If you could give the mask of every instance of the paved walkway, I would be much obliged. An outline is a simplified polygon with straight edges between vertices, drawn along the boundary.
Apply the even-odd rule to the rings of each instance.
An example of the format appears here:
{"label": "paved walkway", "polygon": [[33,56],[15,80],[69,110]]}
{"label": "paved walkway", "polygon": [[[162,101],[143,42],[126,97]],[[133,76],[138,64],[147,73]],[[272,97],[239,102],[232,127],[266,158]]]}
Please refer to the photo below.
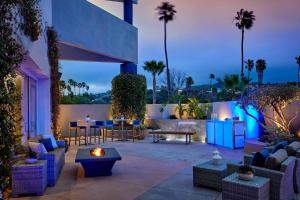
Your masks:
{"label": "paved walkway", "polygon": [[[58,181],[55,187],[48,187],[43,197],[25,197],[17,199],[65,200],[70,199],[75,200],[79,199],[88,200],[98,199],[107,200],[130,200],[134,199],[143,200],[149,200],[178,199],[182,200],[189,199],[220,199],[221,194],[213,190],[202,188],[194,188],[192,182],[192,165],[200,162],[204,162],[210,159],[212,152],[216,147],[211,145],[197,143],[193,143],[189,145],[182,143],[164,143],[154,144],[149,140],[134,142],[108,142],[100,146],[116,148],[122,156],[122,160],[117,162],[113,169],[113,175],[110,177],[84,178],[81,166],[74,161],[78,146],[72,146],[66,156],[66,163]],[[242,160],[243,150],[234,150],[218,148],[224,158],[231,159]],[[79,148],[86,148],[84,145]]]}

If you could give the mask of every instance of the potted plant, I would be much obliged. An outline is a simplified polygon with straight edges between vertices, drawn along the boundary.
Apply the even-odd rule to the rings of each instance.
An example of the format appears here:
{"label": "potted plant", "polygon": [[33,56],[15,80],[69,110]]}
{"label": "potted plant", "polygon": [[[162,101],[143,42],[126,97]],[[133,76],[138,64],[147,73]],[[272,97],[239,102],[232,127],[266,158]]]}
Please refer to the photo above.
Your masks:
{"label": "potted plant", "polygon": [[253,179],[255,171],[254,170],[251,166],[247,165],[243,165],[239,167],[238,171],[238,175],[239,179],[249,181]]}

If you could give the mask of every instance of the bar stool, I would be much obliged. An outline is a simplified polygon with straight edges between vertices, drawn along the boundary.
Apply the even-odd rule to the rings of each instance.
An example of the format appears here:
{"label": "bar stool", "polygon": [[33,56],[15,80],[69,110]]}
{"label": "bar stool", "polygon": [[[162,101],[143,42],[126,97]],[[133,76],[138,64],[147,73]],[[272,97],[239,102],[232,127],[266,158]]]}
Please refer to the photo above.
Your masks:
{"label": "bar stool", "polygon": [[[105,127],[105,121],[95,121],[95,125],[90,126],[90,144],[91,142],[92,135],[91,133],[93,128],[94,130],[94,136],[93,134],[95,145],[96,143],[97,138],[98,136],[99,145],[100,143],[101,138],[101,134],[103,138],[103,144],[104,142],[104,130],[103,133],[102,135],[102,128],[103,130]],[[97,129],[99,129],[99,136],[97,133]]]}
{"label": "bar stool", "polygon": [[105,124],[106,136],[107,137],[108,128],[109,129],[113,130],[112,131],[111,135],[112,139],[113,142],[115,131],[114,133],[114,129],[115,127],[119,127],[119,125],[118,124],[114,124],[113,120],[106,120]]}
{"label": "bar stool", "polygon": [[[141,128],[141,124],[140,120],[133,120],[132,123],[132,135],[133,141],[134,143],[134,139],[139,137],[140,136]],[[140,134],[137,134],[138,133]]]}
{"label": "bar stool", "polygon": [[[86,141],[85,142],[85,145],[89,144],[88,143],[87,127],[88,126],[82,125],[77,125],[77,127],[79,130],[79,147],[81,144],[81,140],[82,140]],[[82,134],[82,130],[84,131],[84,135],[83,135]],[[82,139],[82,135],[83,137],[83,139]]]}
{"label": "bar stool", "polygon": [[73,122],[69,122],[69,132],[68,143],[69,147],[71,142],[72,131],[76,132],[75,133],[75,137],[74,142],[75,140],[75,146],[77,142],[77,136],[78,138],[77,133],[77,122],[75,121],[71,121]]}

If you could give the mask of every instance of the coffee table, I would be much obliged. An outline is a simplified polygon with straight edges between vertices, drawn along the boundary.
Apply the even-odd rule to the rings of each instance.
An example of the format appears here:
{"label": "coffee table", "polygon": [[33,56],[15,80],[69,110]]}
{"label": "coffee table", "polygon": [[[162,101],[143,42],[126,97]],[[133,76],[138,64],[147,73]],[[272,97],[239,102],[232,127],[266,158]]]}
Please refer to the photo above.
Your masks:
{"label": "coffee table", "polygon": [[218,191],[222,191],[222,179],[229,175],[227,171],[227,165],[228,163],[239,164],[242,162],[240,161],[230,160],[226,159],[222,159],[220,164],[216,165],[215,163],[214,165],[212,160],[193,166],[193,182],[194,186],[201,186],[213,188],[217,190]]}
{"label": "coffee table", "polygon": [[271,179],[257,176],[254,176],[253,180],[250,181],[240,180],[237,173],[233,173],[227,177],[222,180],[223,189],[222,194],[222,199],[225,200],[267,200],[269,199],[270,187],[270,180]]}
{"label": "coffee table", "polygon": [[116,161],[120,160],[122,159],[120,155],[116,149],[114,148],[104,148],[105,152],[105,155],[103,156],[98,157],[90,155],[90,150],[89,148],[87,149],[78,149],[75,161],[77,163],[81,163],[81,164],[84,169],[85,173],[85,177],[105,176],[109,176],[113,175],[111,171]]}

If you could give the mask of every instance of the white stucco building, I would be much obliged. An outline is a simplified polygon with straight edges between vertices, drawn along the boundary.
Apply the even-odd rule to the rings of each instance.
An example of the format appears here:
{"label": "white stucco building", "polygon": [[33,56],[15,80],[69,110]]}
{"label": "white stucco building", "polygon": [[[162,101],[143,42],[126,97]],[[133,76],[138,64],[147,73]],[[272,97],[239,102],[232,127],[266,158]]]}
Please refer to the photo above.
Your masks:
{"label": "white stucco building", "polygon": [[50,67],[48,61],[46,27],[52,25],[59,35],[60,59],[71,60],[107,62],[121,63],[121,73],[136,73],[136,67],[138,55],[138,33],[137,28],[132,25],[132,7],[136,0],[113,0],[123,2],[124,6],[124,21],[118,18],[104,10],[92,4],[85,0],[40,0],[40,6],[42,17],[43,31],[38,40],[34,42],[20,35],[20,38],[27,53],[26,60],[22,63],[17,81],[17,85],[22,89],[22,112],[23,116],[22,131],[24,136],[22,140],[41,134],[45,134],[51,132],[51,118]]}

